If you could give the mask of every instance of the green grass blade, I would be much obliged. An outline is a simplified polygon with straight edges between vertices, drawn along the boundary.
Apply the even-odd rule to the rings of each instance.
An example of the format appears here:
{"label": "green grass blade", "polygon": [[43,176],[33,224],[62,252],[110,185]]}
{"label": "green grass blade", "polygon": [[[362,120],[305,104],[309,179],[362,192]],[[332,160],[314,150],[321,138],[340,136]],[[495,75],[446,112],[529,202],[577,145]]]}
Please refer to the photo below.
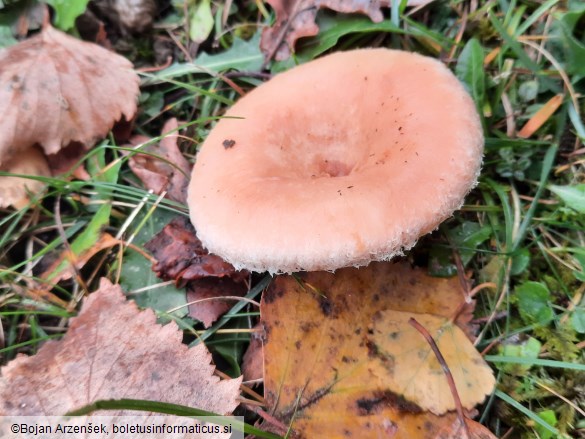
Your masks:
{"label": "green grass blade", "polygon": [[549,424],[545,421],[539,416],[516,401],[508,395],[496,389],[495,395],[502,400],[518,410],[532,420],[555,435],[559,435],[560,433],[557,429]]}
{"label": "green grass blade", "polygon": [[155,401],[128,399],[121,399],[119,400],[101,400],[67,413],[66,416],[82,416],[87,415],[97,410],[131,410],[151,412],[179,416],[184,416],[197,418],[208,417],[214,417],[214,423],[221,425],[226,425],[231,424],[234,428],[247,434],[252,434],[265,439],[281,439],[281,437],[272,433],[266,432],[232,418],[222,421],[223,416],[203,410],[182,405]]}

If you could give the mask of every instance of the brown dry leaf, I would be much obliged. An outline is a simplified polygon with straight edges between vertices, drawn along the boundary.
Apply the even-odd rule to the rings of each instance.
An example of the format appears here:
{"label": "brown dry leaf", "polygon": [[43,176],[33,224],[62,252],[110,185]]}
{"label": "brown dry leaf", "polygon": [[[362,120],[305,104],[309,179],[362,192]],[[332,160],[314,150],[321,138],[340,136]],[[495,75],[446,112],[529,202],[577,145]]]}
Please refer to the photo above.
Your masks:
{"label": "brown dry leaf", "polygon": [[[181,343],[182,333],[174,322],[161,326],[156,323],[156,317],[151,310],[139,311],[134,302],[126,300],[119,286],[102,279],[100,288],[86,299],[78,317],[71,319],[69,330],[61,341],[47,341],[34,356],[20,356],[1,369],[0,388],[0,415],[26,416],[37,415],[60,415],[98,400],[127,398],[150,400],[187,405],[220,414],[230,414],[238,404],[237,400],[241,379],[221,380],[215,376],[210,354],[202,343],[190,349]],[[119,411],[95,412],[95,414],[118,416],[124,414]]]}
{"label": "brown dry leaf", "polygon": [[[0,209],[12,205],[17,208],[22,208],[29,202],[28,193],[38,193],[44,187],[44,183],[40,181],[31,179],[14,177],[2,176],[0,179]],[[45,158],[43,154],[35,146],[24,151],[2,166],[0,170],[17,174],[36,176],[50,176],[51,174]]]}
{"label": "brown dry leaf", "polygon": [[46,154],[53,154],[74,140],[90,147],[100,138],[106,135],[114,123],[123,116],[129,120],[136,112],[139,79],[128,60],[97,45],[75,39],[47,25],[40,34],[0,52],[0,64],[2,68],[0,75],[0,164],[11,159],[17,153],[37,144],[42,146]]}
{"label": "brown dry leaf", "polygon": [[457,409],[442,367],[425,338],[408,322],[412,317],[427,330],[434,339],[450,370],[458,390],[459,397],[464,408],[471,409],[493,391],[495,384],[495,378],[492,371],[462,330],[446,318],[427,314],[387,310],[376,313],[368,337],[370,347],[389,369],[392,380],[387,381],[390,390],[403,396],[408,400],[414,402],[423,409],[438,415]]}
{"label": "brown dry leaf", "polygon": [[[454,316],[464,301],[458,279],[431,278],[418,269],[413,269],[406,263],[374,263],[363,269],[350,268],[339,270],[335,274],[320,272],[278,277],[263,297],[261,313],[266,335],[264,350],[265,364],[265,397],[273,415],[284,423],[290,424],[300,437],[312,438],[317,437],[339,438],[354,437],[435,438],[442,431],[456,431],[457,417],[452,411],[440,417],[429,413],[424,413],[420,407],[390,390],[388,382],[392,378],[383,362],[376,356],[375,347],[368,339],[368,330],[374,315],[380,310],[391,309],[395,311],[425,313],[447,318]],[[462,434],[453,434],[452,438],[459,438]]]}
{"label": "brown dry leaf", "polygon": [[[191,171],[189,164],[180,151],[177,144],[178,134],[177,130],[178,126],[177,119],[173,118],[167,121],[162,129],[161,140],[160,144],[150,144],[144,147],[141,151],[161,157],[164,161],[152,155],[138,153],[129,158],[129,165],[132,170],[145,185],[146,189],[152,189],[156,194],[160,194],[163,190],[167,191],[168,198],[186,204],[187,188]],[[136,144],[144,143],[144,136],[134,137]]]}
{"label": "brown dry leaf", "polygon": [[[265,28],[262,34],[260,47],[268,59],[274,58],[279,61],[289,58],[294,51],[295,42],[300,38],[318,35],[319,29],[315,21],[318,9],[325,8],[344,13],[360,13],[368,16],[372,21],[378,23],[384,19],[381,7],[390,7],[392,0],[267,0],[274,10],[276,16],[276,20],[272,27]],[[407,6],[423,5],[434,0],[407,0]]]}
{"label": "brown dry leaf", "polygon": [[158,277],[167,280],[173,280],[177,282],[194,280],[209,277],[229,277],[238,282],[246,280],[250,274],[243,271],[236,271],[233,266],[217,256],[209,254],[204,248],[189,220],[184,217],[177,217],[168,224],[152,239],[144,247],[151,252],[156,261],[153,268]]}

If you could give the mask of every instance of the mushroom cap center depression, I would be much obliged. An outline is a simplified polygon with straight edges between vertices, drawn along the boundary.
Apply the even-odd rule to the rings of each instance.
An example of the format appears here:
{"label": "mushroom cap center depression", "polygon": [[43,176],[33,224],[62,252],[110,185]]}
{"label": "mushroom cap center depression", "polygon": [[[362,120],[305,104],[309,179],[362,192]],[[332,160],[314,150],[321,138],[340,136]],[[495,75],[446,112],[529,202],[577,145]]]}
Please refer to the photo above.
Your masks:
{"label": "mushroom cap center depression", "polygon": [[405,52],[373,49],[331,55],[278,75],[237,102],[211,132],[198,155],[190,190],[192,220],[206,246],[235,265],[260,270],[334,269],[343,266],[364,264],[371,259],[384,259],[414,244],[419,236],[432,230],[458,207],[479,173],[483,141],[480,124],[473,103],[455,77],[438,61]]}
{"label": "mushroom cap center depression", "polygon": [[[403,156],[402,165],[408,160],[410,154],[417,154],[413,149],[417,140],[429,136],[428,129],[418,118],[420,98],[409,105],[400,89],[398,78],[363,76],[358,79],[361,83],[356,84],[356,78],[331,78],[306,84],[300,89],[289,89],[280,91],[273,97],[272,110],[267,113],[260,109],[263,115],[262,132],[255,133],[255,127],[244,139],[252,137],[261,144],[253,146],[255,151],[260,150],[263,157],[254,157],[262,162],[255,166],[256,177],[271,180],[300,179],[305,182],[309,179],[335,177],[343,177],[366,172],[368,168],[386,165],[392,155],[399,154]],[[249,113],[242,122],[242,130],[248,131],[254,123]],[[396,95],[386,94],[389,87],[389,82],[395,82]],[[333,93],[330,99],[317,99],[320,93]],[[241,142],[242,154],[247,146]],[[391,172],[400,172],[400,166]]]}

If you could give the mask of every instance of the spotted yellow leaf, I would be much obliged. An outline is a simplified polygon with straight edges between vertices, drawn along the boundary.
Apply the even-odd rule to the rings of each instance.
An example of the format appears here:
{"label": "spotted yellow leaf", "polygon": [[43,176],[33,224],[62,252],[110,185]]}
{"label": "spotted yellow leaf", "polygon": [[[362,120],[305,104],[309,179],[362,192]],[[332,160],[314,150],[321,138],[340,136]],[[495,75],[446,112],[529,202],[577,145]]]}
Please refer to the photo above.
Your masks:
{"label": "spotted yellow leaf", "polygon": [[[263,296],[261,307],[262,323],[265,330],[264,347],[264,379],[265,397],[269,413],[287,428],[292,430],[290,437],[340,439],[354,438],[431,439],[460,439],[463,434],[457,415],[452,411],[437,417],[392,390],[393,377],[377,355],[368,333],[374,317],[379,310],[391,309],[409,313],[429,313],[449,319],[457,315],[456,325],[470,333],[471,309],[465,307],[465,298],[458,279],[433,278],[407,263],[379,262],[364,268],[344,268],[333,273],[325,272],[301,273],[295,276],[277,276]],[[406,367],[415,367],[421,360],[416,359]],[[457,312],[463,306],[464,313]]]}
{"label": "spotted yellow leaf", "polygon": [[408,322],[412,317],[428,331],[435,341],[453,376],[459,397],[464,408],[470,409],[484,400],[486,395],[493,391],[495,383],[493,372],[461,329],[446,318],[428,314],[387,310],[376,313],[369,331],[369,338],[376,356],[380,359],[386,370],[392,378],[388,383],[390,390],[423,409],[439,415],[455,409],[455,402],[444,371],[424,336]]}

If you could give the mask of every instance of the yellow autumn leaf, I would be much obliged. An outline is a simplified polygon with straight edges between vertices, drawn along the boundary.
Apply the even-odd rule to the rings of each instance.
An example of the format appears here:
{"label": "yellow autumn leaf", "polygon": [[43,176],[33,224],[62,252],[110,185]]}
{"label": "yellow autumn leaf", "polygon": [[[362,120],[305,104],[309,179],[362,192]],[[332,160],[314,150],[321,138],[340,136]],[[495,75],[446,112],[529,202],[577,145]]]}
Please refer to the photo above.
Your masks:
{"label": "yellow autumn leaf", "polygon": [[412,317],[427,330],[435,341],[453,377],[463,408],[470,409],[482,402],[495,386],[495,379],[490,368],[461,329],[445,318],[427,314],[386,310],[376,314],[368,337],[373,346],[377,356],[386,367],[386,371],[393,377],[387,382],[390,390],[415,403],[424,410],[428,410],[435,414],[440,415],[457,407],[444,372],[429,344],[422,335],[408,321]]}
{"label": "yellow autumn leaf", "polygon": [[[279,276],[265,293],[261,306],[262,322],[266,332],[264,348],[265,398],[271,414],[291,428],[298,437],[331,439],[353,437],[366,438],[459,438],[463,435],[456,415],[452,411],[440,417],[425,411],[417,404],[407,400],[391,389],[392,376],[375,352],[375,347],[367,335],[375,314],[380,310],[390,309],[413,313],[430,313],[447,318],[453,317],[465,300],[458,279],[432,278],[419,269],[412,269],[408,263],[381,262],[372,264],[365,268],[345,268],[332,273],[326,272],[305,273],[295,276]],[[466,316],[456,321],[466,329],[470,313],[462,313]]]}

